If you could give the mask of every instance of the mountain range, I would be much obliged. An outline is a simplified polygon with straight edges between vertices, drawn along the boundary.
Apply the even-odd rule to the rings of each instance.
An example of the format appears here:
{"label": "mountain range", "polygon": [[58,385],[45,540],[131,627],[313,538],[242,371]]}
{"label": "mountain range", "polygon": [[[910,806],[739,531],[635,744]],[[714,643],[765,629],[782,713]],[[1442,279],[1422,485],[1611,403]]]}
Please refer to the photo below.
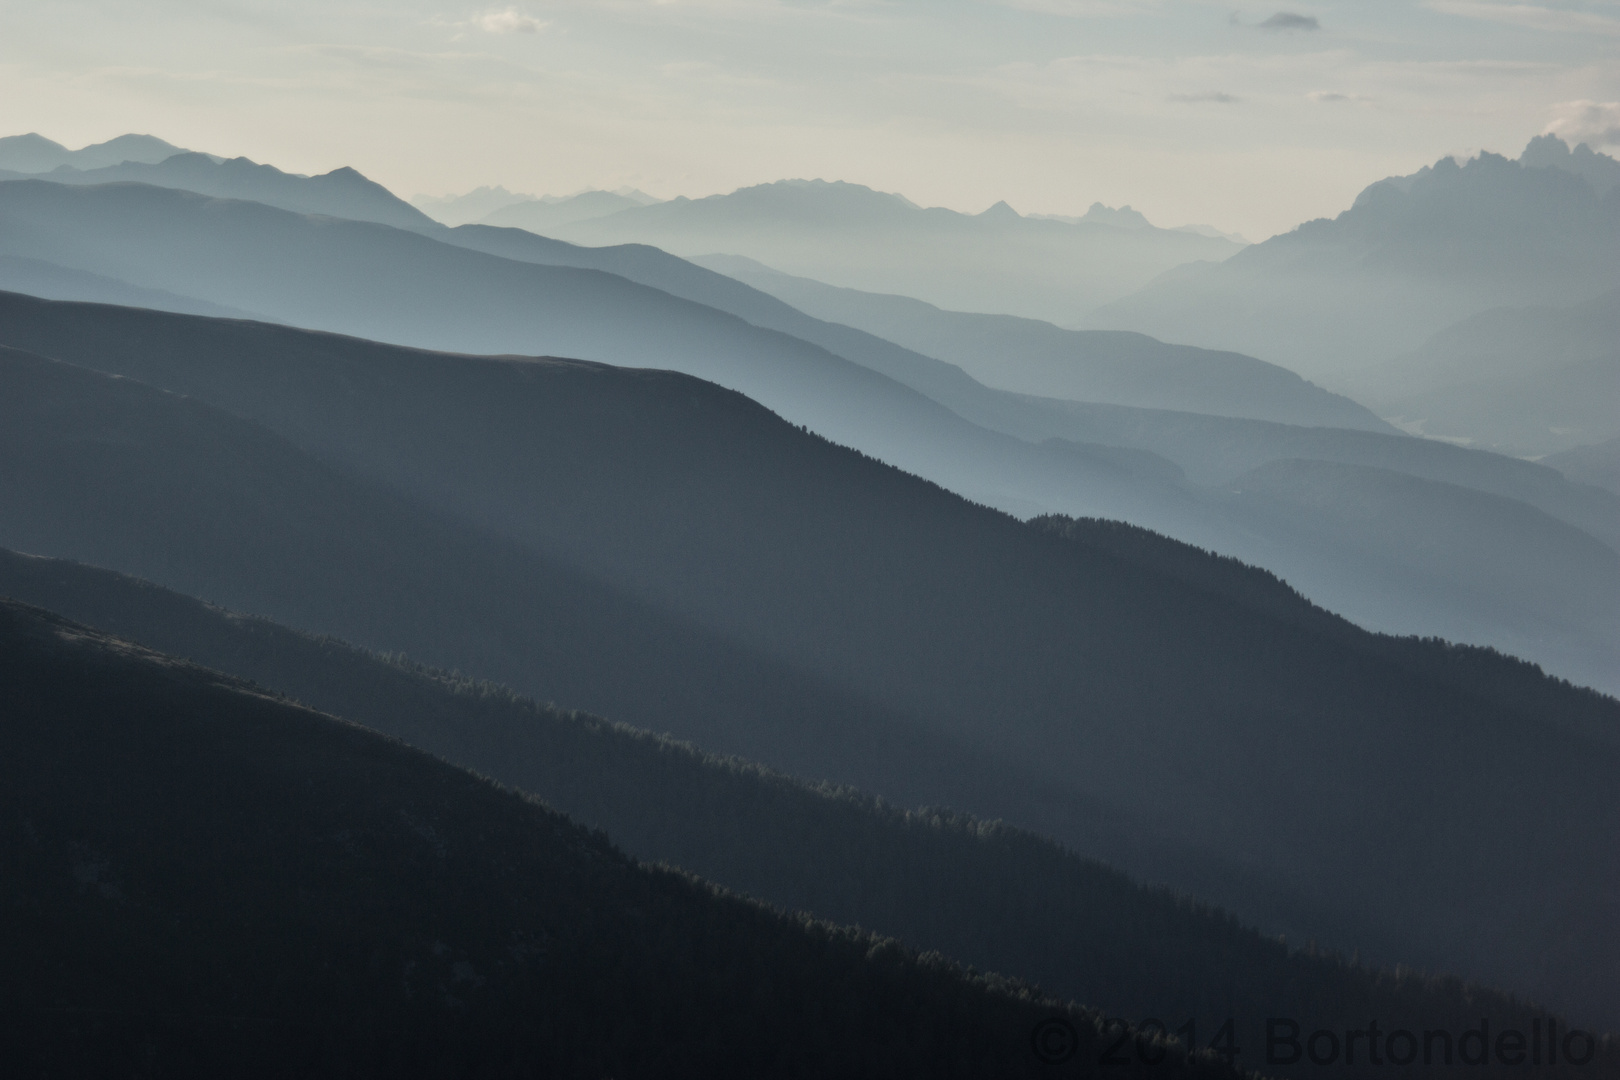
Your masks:
{"label": "mountain range", "polygon": [[698,264],[733,277],[819,319],[853,328],[957,366],[986,386],[1025,395],[1077,402],[1121,405],[1271,421],[1310,427],[1331,427],[1393,432],[1392,428],[1355,401],[1320,389],[1286,369],[1238,354],[1167,344],[1137,333],[1067,330],[1040,320],[949,311],[909,297],[862,292],[779,273],[755,261],[730,255],[694,259]]}
{"label": "mountain range", "polygon": [[[929,210],[857,185],[794,181],[668,203],[628,190],[536,199],[499,189],[408,203],[349,168],[309,177],[130,135],[78,151],[29,135],[1,141],[0,411],[0,951],[0,1056],[38,1074],[731,1076],[1090,1075],[1308,1080],[1317,1066],[1276,1059],[1278,1025],[1368,1040],[1347,1077],[1403,1074],[1376,1061],[1380,1027],[1495,1046],[1498,1061],[1421,1075],[1608,1077],[1620,1061],[1616,926],[1620,677],[1620,483],[1616,483],[1613,254],[1605,245],[1620,162],[1543,136],[1515,162],[1488,155],[1373,185],[1348,213],[1258,245],[1098,205],[1080,219]],[[1267,289],[1299,315],[1329,347],[1311,381],[1269,355],[1089,326],[1198,281]],[[1361,334],[1405,343],[1363,364],[1319,316],[1331,306]],[[1535,1046],[1529,1067],[1501,1049],[1515,1036]]]}
{"label": "mountain range", "polygon": [[724,254],[754,258],[778,270],[852,288],[907,295],[956,310],[1010,313],[1072,326],[1099,305],[1126,295],[1170,268],[1195,259],[1225,259],[1243,246],[1230,240],[1174,230],[1133,228],[1093,221],[1076,223],[1024,217],[1002,202],[977,215],[915,205],[903,197],[844,182],[786,180],[695,200],[682,198],[555,226],[549,236],[593,246],[644,242],[681,256]]}
{"label": "mountain range", "polygon": [[1168,272],[1136,293],[1097,310],[1086,323],[1094,327],[1138,330],[1162,339],[1236,350],[1283,365],[1329,387],[1342,390],[1354,373],[1406,354],[1449,325],[1495,307],[1578,303],[1620,286],[1620,195],[1613,186],[1600,193],[1588,178],[1564,164],[1545,165],[1549,143],[1537,142],[1517,161],[1486,152],[1462,164],[1448,157],[1409,176],[1384,179],[1363,190],[1352,207],[1333,219],[1318,219],[1244,250],[1226,261],[1189,263]]}
{"label": "mountain range", "polygon": [[[804,331],[808,321],[800,319],[789,329],[785,308],[763,304],[747,290],[717,288],[717,279],[655,249],[591,248],[513,234],[514,225],[536,234],[543,230],[534,213],[581,214],[592,208],[647,205],[646,196],[593,191],[562,200],[528,200],[510,207],[516,216],[507,221],[502,212],[486,215],[484,224],[508,228],[440,227],[418,210],[349,168],[314,177],[299,176],[240,158],[226,161],[199,154],[179,153],[157,164],[128,163],[94,170],[59,169],[48,176],[52,182],[88,185],[128,181],[259,203],[297,212],[381,223],[425,233],[442,241],[524,261],[602,269],[720,309],[773,329]],[[1350,402],[1305,384],[1288,372],[1247,358],[1143,342],[1121,349],[1118,335],[1092,334],[1089,361],[1106,369],[1102,377],[1079,382],[1082,399],[1155,406],[1172,402],[1204,412],[1231,412],[1287,422],[1380,428],[1380,423]],[[1133,363],[1145,347],[1176,358],[1132,377]],[[516,195],[492,193],[467,195],[478,207]],[[1074,398],[1060,379],[1039,394]],[[900,336],[874,333],[905,345]],[[832,320],[857,326],[855,319]],[[976,357],[976,348],[960,352]]]}
{"label": "mountain range", "polygon": [[151,135],[127,134],[73,151],[36,133],[23,135],[0,137],[0,170],[24,173],[44,173],[60,169],[69,171],[100,169],[128,162],[155,164],[175,155],[189,152]]}
{"label": "mountain range", "polygon": [[[170,155],[159,162],[128,161],[97,168],[58,168],[45,175],[51,182],[76,185],[96,185],[125,182],[192,191],[221,198],[252,200],[300,213],[326,215],[352,220],[373,221],[419,231],[435,229],[435,221],[351,168],[340,168],[315,177],[286,173],[273,166],[255,163],[244,157],[222,160],[205,154],[181,152]],[[15,171],[4,178],[23,179],[29,174]]]}
{"label": "mountain range", "polygon": [[1604,783],[1616,752],[1614,703],[1489,652],[1371,635],[1312,606],[1271,576],[1122,525],[1056,520],[1022,524],[791,426],[742,397],[683,375],[560,361],[437,355],[259,324],[15,300],[0,325],[8,339],[123,376],[10,352],[5,361],[5,546],[105,565],[237,608],[510,684],[519,690],[666,731],[791,772],[1009,820],[1228,906],[1268,928],[1497,981],[1583,1017],[1610,1015],[1614,940],[1604,904],[1617,870],[1605,841],[1615,826]]}
{"label": "mountain range", "polygon": [[[135,281],[209,306],[190,310],[252,310],[284,321],[428,347],[487,353],[554,353],[624,364],[670,366],[740,390],[796,423],[983,502],[1027,517],[1047,513],[1120,518],[1284,572],[1313,599],[1378,629],[1436,634],[1512,650],[1585,682],[1609,687],[1618,645],[1607,617],[1590,613],[1613,588],[1614,567],[1589,541],[1620,538],[1620,505],[1606,492],[1566,484],[1550,471],[1527,482],[1512,462],[1480,456],[1439,471],[1420,445],[1351,458],[1386,469],[1412,458],[1419,478],[1472,485],[1531,505],[1572,529],[1527,527],[1530,519],[1481,499],[1464,519],[1414,506],[1431,547],[1458,542],[1489,551],[1445,565],[1445,581],[1431,581],[1435,567],[1404,547],[1379,546],[1371,529],[1344,543],[1318,506],[1290,503],[1294,524],[1226,489],[1189,486],[1183,476],[1213,461],[1248,461],[1247,469],[1345,442],[1273,429],[1211,430],[1181,413],[1113,415],[989,389],[955,367],[854,329],[813,319],[763,293],[648,247],[582,249],[517,230],[475,226],[424,232],[277,211],[264,204],[210,200],[175,189],[129,184],[80,187],[29,180],[0,184],[1,253],[15,267],[54,266],[46,286],[76,274]],[[1219,398],[1226,381],[1251,389],[1267,413],[1377,420],[1295,377],[1242,356],[1176,349],[1126,336],[1123,344],[1162,361],[1159,398],[1172,404]],[[1476,569],[1517,563],[1564,567],[1535,588]],[[1092,360],[1103,371],[1124,371],[1117,344]],[[1246,468],[1204,483],[1228,484]],[[1362,472],[1356,492],[1379,478]]]}

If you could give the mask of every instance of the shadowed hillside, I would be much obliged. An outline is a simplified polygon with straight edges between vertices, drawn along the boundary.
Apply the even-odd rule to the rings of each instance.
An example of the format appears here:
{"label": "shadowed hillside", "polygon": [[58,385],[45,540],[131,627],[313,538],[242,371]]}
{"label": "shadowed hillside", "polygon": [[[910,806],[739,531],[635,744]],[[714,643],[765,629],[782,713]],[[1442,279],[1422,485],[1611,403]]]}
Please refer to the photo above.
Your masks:
{"label": "shadowed hillside", "polygon": [[[569,362],[433,356],[276,328],[157,316],[148,328],[192,327],[157,350],[126,352],[146,379],[169,380],[267,423],[342,470],[317,464],[252,424],[240,436],[264,456],[210,449],[236,419],[126,381],[22,357],[6,364],[7,378],[45,380],[51,392],[18,384],[4,396],[10,547],[95,561],[243,609],[447,665],[635,722],[666,692],[700,721],[706,693],[737,704],[704,745],[913,802],[942,803],[1038,829],[1088,853],[1126,852],[1125,869],[1191,890],[1271,929],[1501,982],[1583,1017],[1606,1014],[1614,933],[1603,907],[1617,869],[1611,844],[1617,812],[1604,781],[1615,753],[1567,719],[1592,697],[1504,659],[1480,661],[1519,690],[1488,697],[1414,641],[1394,646],[1316,611],[1268,577],[1190,581],[1177,560],[1210,561],[1182,545],[1142,540],[1137,557],[1112,549],[1099,525],[1065,538],[1033,529],[792,427],[743,397],[681,376]],[[795,699],[788,674],[856,702],[881,725]],[[188,352],[221,326],[247,333],[231,351]],[[731,686],[737,656],[757,658],[765,672]],[[704,628],[691,655],[680,626]],[[352,473],[396,489],[372,494]],[[826,738],[841,723],[860,738]]]}
{"label": "shadowed hillside", "polygon": [[[9,1068],[53,1075],[380,1076],[1048,1076],[1030,1035],[1059,1016],[1079,1035],[1078,1063],[1106,1049],[1096,1020],[998,978],[968,975],[938,956],[919,956],[888,940],[780,914],[671,871],[636,866],[596,835],[530,800],[365,729],[269,697],[240,682],[114,641],[15,602],[0,602],[0,895],[5,905],[0,1032]],[[1126,1065],[1137,1076],[1223,1078],[1233,1071],[1165,1046],[1161,1066]]]}
{"label": "shadowed hillside", "polygon": [[[906,812],[846,789],[806,785],[737,759],[708,756],[682,743],[584,715],[538,706],[498,686],[461,679],[227,612],[106,570],[0,552],[0,593],[62,613],[116,636],[283,691],[314,708],[360,722],[529,793],[609,837],[636,858],[669,863],[778,905],[890,935],[979,968],[1031,979],[1049,991],[1137,1021],[1150,1017],[1193,1019],[1208,1040],[1231,1017],[1245,1066],[1260,1066],[1266,1016],[1293,1016],[1309,1029],[1354,1027],[1375,1016],[1388,1027],[1464,1030],[1485,1014],[1495,1028],[1528,1029],[1546,1016],[1496,994],[1452,980],[1362,968],[1263,938],[1220,912],[1132,883],[1119,874],[1018,829],[949,812]],[[1269,1075],[1293,1075],[1299,1070],[1267,1065]]]}

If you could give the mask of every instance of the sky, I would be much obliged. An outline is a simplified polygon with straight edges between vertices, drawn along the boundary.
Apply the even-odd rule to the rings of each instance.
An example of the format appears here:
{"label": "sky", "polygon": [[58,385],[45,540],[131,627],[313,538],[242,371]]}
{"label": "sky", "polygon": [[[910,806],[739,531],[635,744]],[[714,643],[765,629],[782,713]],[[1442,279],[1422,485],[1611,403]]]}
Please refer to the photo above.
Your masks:
{"label": "sky", "polygon": [[1258,239],[1343,209],[1368,182],[1485,149],[1515,156],[1530,137],[1548,130],[1620,151],[1620,1],[1377,0],[1249,5],[1188,0],[629,0],[499,3],[208,0],[0,0],[0,135],[36,131],[74,148],[130,131],[157,135],[179,145],[312,174],[348,164],[406,197],[496,185],[537,194],[632,186],[662,197],[705,195],[789,177],[849,180],[970,213],[1004,199],[1021,212],[1080,214],[1094,202],[1134,206],[1159,225],[1208,224]]}

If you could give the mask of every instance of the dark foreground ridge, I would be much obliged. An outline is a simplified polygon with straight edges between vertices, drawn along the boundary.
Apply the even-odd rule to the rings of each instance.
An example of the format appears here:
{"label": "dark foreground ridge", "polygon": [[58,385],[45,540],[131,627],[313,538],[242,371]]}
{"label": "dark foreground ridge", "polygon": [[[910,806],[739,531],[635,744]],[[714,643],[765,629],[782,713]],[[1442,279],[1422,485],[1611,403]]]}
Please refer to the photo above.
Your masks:
{"label": "dark foreground ridge", "polygon": [[906,805],[944,805],[1009,822],[1229,909],[1268,931],[1503,986],[1590,1026],[1619,1027],[1615,771],[1620,765],[1620,703],[1569,687],[1503,656],[1372,635],[1315,610],[1272,578],[1145,532],[1090,523],[1036,529],[800,430],[739,394],[682,375],[569,361],[437,355],[282,327],[11,297],[0,305],[0,338],[70,362],[0,352],[0,545],[111,567],[286,624],[414,657],[805,776],[851,784]]}
{"label": "dark foreground ridge", "polygon": [[[117,636],[289,694],[310,706],[366,725],[540,798],[644,861],[667,863],[786,909],[871,930],[984,969],[1037,982],[1043,989],[1138,1023],[1159,1017],[1174,1031],[1192,1021],[1199,1044],[1237,1048],[1237,1064],[1279,1077],[1311,1077],[1309,1061],[1286,1067],[1286,1042],[1267,1057],[1266,1020],[1291,1017],[1304,1034],[1363,1029],[1372,1017],[1386,1030],[1465,1032],[1485,1019],[1496,1032],[1545,1030],[1554,1018],[1543,1010],[1460,980],[1370,968],[1263,937],[1224,913],[1130,881],[1124,875],[1022,830],[948,811],[905,811],[847,789],[804,783],[738,759],[715,757],[663,736],[525,700],[500,686],[468,680],[224,610],[111,571],[0,550],[0,591]],[[1471,1078],[1586,1075],[1566,1066],[1544,1073],[1494,1063],[1462,1070]],[[1342,1076],[1387,1076],[1362,1054]],[[1613,1064],[1612,1046],[1594,1065]],[[1235,1021],[1229,1039],[1220,1034],[1227,1018]]]}
{"label": "dark foreground ridge", "polygon": [[[14,1068],[63,1075],[352,1076],[1049,1076],[1030,1037],[1042,1023],[1061,1018],[1088,1052],[1100,1038],[1093,1017],[999,978],[968,975],[948,962],[866,934],[784,915],[672,871],[637,866],[597,835],[529,799],[370,731],[266,695],[248,684],[105,637],[13,600],[0,602],[0,904],[0,998],[6,1061]],[[1235,1077],[1227,1066],[1169,1048],[1160,1067],[1131,1066],[1133,1076]]]}

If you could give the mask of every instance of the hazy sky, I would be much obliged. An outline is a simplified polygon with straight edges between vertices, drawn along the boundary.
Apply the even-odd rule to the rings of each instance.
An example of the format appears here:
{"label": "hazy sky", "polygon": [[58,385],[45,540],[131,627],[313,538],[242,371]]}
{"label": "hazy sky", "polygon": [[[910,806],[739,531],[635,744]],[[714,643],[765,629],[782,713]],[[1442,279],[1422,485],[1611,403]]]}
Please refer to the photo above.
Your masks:
{"label": "hazy sky", "polygon": [[1092,201],[1134,205],[1160,224],[1206,222],[1258,238],[1344,207],[1365,183],[1455,154],[1487,149],[1516,154],[1529,137],[1550,128],[1620,146],[1620,0],[1541,4],[1470,0],[1387,0],[1266,6],[1171,0],[626,0],[472,5],[449,2],[0,0],[0,135],[35,130],[74,147],[129,131],[153,133],[181,145],[313,173],[348,163],[406,196],[496,184],[537,193],[632,185],[662,196],[701,195],[785,177],[843,178],[974,213],[1003,198],[1022,212],[1082,212]]}

